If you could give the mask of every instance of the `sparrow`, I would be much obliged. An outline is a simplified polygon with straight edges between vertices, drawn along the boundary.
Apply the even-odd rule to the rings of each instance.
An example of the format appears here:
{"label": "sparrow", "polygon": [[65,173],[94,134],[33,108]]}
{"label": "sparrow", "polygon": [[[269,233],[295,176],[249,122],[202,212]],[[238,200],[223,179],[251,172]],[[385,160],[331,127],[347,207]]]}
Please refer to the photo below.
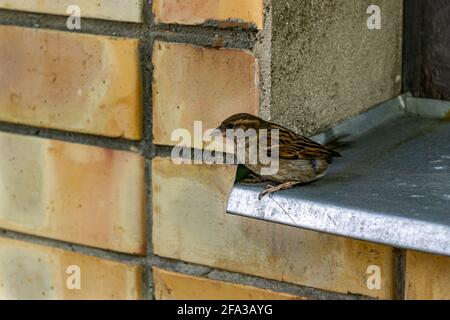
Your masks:
{"label": "sparrow", "polygon": [[[271,195],[276,192],[292,188],[296,186],[313,182],[321,178],[326,174],[328,167],[332,162],[334,157],[342,157],[338,152],[329,149],[280,125],[264,120],[256,116],[244,113],[240,113],[232,116],[223,121],[215,131],[223,137],[227,138],[227,130],[239,130],[255,132],[258,139],[263,135],[266,135],[267,142],[267,146],[266,150],[269,156],[274,147],[278,147],[278,171],[272,175],[262,176],[267,180],[277,183],[277,185],[268,185],[265,190],[260,193],[259,201],[266,195]],[[268,166],[263,164],[258,159],[257,163],[250,163],[248,155],[256,150],[250,147],[249,139],[244,137],[236,138],[235,136],[234,141],[235,145],[239,142],[238,139],[245,139],[244,143],[246,155],[243,164],[256,175],[261,176],[261,169]],[[279,134],[277,144],[275,138],[272,143],[271,132],[272,129],[277,129]]]}

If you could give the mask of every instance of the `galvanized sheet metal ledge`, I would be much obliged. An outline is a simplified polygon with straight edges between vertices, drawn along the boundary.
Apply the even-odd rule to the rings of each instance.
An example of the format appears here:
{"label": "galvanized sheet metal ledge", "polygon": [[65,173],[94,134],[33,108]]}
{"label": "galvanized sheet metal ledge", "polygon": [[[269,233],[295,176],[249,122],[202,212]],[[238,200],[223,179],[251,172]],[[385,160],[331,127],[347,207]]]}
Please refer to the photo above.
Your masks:
{"label": "galvanized sheet metal ledge", "polygon": [[302,228],[409,249],[450,256],[450,102],[414,98],[408,95],[402,95],[314,137],[316,141],[323,143],[336,137],[345,135],[349,145],[339,150],[344,155],[333,163],[327,175],[316,183],[277,193],[258,201],[258,195],[265,185],[236,185],[231,193],[227,209],[229,213]]}

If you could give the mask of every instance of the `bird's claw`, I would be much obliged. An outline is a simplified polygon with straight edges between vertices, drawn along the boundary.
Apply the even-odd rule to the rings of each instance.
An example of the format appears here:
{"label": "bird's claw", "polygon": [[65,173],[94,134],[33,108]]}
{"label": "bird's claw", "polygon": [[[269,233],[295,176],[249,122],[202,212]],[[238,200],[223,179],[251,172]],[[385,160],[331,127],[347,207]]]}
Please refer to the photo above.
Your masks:
{"label": "bird's claw", "polygon": [[275,187],[271,185],[267,185],[266,189],[261,192],[258,197],[259,200],[262,200],[263,197],[267,195],[269,195],[269,197],[271,197],[274,191],[273,189],[275,188]]}
{"label": "bird's claw", "polygon": [[261,192],[258,197],[259,201],[260,201],[262,200],[264,196],[268,194],[268,192],[269,191],[265,190]]}
{"label": "bird's claw", "polygon": [[290,181],[285,183],[284,183],[277,186],[268,185],[265,190],[264,190],[259,194],[258,199],[261,200],[264,196],[269,195],[269,197],[272,197],[273,193],[284,190],[289,189],[301,183],[297,181]]}

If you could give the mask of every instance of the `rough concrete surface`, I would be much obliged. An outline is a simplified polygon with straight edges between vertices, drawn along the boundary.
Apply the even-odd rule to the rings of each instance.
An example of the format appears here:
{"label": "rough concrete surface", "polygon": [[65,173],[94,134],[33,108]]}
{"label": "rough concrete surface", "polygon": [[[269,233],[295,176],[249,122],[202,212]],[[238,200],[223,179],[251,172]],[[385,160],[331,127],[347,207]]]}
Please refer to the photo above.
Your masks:
{"label": "rough concrete surface", "polygon": [[368,30],[366,21],[370,16],[366,9],[373,3],[365,0],[351,0],[347,1],[325,0],[316,1],[308,0],[274,0],[272,4],[272,18],[271,105],[270,109],[271,119],[300,133],[307,134],[315,133],[362,112],[375,105],[399,94],[401,87],[402,27],[403,0],[378,0],[377,4],[381,10],[381,30]]}

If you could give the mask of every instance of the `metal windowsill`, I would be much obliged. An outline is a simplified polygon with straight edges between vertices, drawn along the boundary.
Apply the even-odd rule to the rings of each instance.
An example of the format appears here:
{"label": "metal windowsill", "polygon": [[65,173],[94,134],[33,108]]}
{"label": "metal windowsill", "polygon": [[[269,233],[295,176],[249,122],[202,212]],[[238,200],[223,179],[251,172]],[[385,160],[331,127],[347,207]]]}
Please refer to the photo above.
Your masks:
{"label": "metal windowsill", "polygon": [[398,97],[314,137],[316,141],[323,143],[336,137],[346,135],[352,144],[340,150],[344,157],[336,159],[325,177],[312,184],[277,193],[258,201],[258,195],[265,185],[235,185],[229,199],[227,211],[232,214],[378,243],[403,248],[450,256],[450,122],[445,120],[450,116],[450,102],[415,98],[407,94]]}

